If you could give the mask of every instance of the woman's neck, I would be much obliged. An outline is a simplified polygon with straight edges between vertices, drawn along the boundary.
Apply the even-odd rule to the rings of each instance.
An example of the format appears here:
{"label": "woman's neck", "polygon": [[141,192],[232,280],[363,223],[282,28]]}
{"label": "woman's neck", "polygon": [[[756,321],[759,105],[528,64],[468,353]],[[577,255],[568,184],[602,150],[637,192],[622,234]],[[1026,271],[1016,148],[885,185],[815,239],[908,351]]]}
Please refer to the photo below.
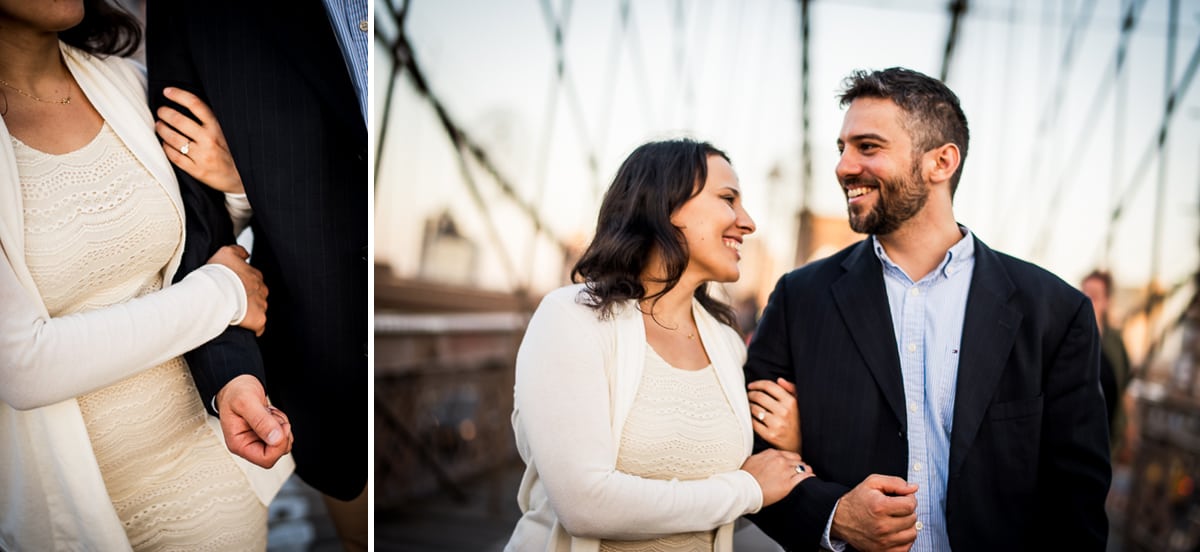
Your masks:
{"label": "woman's neck", "polygon": [[[688,283],[681,279],[675,286],[665,293],[654,299],[643,300],[640,304],[641,310],[659,323],[669,328],[691,325],[692,307],[692,299],[696,290],[703,283]],[[665,288],[665,284],[643,277],[643,286],[646,291],[646,296],[649,297],[661,292]]]}
{"label": "woman's neck", "polygon": [[0,27],[0,58],[0,78],[12,86],[35,93],[43,85],[51,86],[61,83],[67,71],[61,55],[57,33],[42,32],[9,27],[5,25]]}

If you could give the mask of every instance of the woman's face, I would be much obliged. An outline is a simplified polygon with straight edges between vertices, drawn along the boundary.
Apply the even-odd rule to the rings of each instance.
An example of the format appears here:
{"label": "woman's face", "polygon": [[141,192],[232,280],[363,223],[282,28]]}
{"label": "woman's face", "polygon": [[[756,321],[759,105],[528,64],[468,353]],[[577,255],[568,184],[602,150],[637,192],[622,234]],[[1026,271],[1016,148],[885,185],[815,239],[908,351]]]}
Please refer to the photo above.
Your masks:
{"label": "woman's face", "polygon": [[4,31],[22,29],[46,32],[60,32],[74,27],[82,21],[85,10],[83,0],[0,0],[0,36]]}
{"label": "woman's face", "polygon": [[728,161],[719,155],[709,155],[707,159],[707,178],[700,193],[688,200],[672,214],[671,221],[685,236],[689,257],[684,279],[694,278],[700,281],[734,282],[740,277],[740,270],[738,266],[743,237],[755,231],[755,224],[743,207],[738,179]]}

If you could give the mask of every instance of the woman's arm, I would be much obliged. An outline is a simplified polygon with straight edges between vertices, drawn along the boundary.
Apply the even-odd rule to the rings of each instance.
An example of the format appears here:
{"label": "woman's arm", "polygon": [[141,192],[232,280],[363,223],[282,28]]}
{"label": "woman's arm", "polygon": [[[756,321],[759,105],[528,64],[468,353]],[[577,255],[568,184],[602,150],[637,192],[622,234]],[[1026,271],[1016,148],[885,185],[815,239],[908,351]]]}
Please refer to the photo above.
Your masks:
{"label": "woman's arm", "polygon": [[212,264],[201,267],[174,286],[116,305],[61,317],[45,317],[36,299],[20,283],[5,257],[0,256],[0,399],[18,409],[31,409],[59,402],[106,386],[161,363],[203,343],[246,315],[247,301],[241,278],[229,267]]}
{"label": "woman's arm", "polygon": [[515,400],[517,440],[536,467],[560,523],[571,534],[578,537],[621,539],[643,539],[675,533],[713,529],[761,507],[762,493],[753,476],[739,469],[700,480],[687,481],[646,479],[615,470],[616,445],[611,433],[610,388],[604,364],[603,336],[593,312],[574,305],[561,292],[546,298],[531,320],[517,357]]}

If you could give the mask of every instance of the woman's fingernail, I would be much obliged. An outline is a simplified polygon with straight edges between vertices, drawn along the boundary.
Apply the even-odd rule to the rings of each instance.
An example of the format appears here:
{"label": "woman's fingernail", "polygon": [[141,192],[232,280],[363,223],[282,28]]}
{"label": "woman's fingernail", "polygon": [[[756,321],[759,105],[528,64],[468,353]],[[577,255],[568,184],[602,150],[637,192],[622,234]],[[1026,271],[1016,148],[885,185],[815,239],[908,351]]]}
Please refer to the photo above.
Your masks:
{"label": "woman's fingernail", "polygon": [[169,96],[173,95],[175,93],[176,89],[173,87],[165,87],[163,90],[164,95]]}

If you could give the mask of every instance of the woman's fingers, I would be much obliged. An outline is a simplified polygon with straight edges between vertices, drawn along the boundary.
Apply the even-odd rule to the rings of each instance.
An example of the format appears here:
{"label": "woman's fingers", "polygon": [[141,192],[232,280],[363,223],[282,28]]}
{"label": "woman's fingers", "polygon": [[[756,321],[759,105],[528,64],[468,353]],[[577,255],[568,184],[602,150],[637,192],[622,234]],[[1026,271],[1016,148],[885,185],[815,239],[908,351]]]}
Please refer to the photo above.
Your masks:
{"label": "woman's fingers", "polygon": [[206,126],[213,125],[219,127],[215,116],[206,103],[197,96],[186,90],[173,87],[167,87],[162,91],[165,97],[188,109],[199,120],[202,125]]}
{"label": "woman's fingers", "polygon": [[189,137],[177,131],[169,125],[160,120],[155,122],[155,130],[159,137],[163,140],[164,146],[171,148],[181,153],[185,149],[185,145],[189,145],[193,142]]}
{"label": "woman's fingers", "polygon": [[748,384],[748,389],[761,392],[770,395],[775,401],[785,401],[794,398],[794,393],[790,392],[778,383],[768,380],[758,380]]}
{"label": "woman's fingers", "polygon": [[178,111],[168,106],[162,106],[156,112],[157,118],[182,134],[190,137],[195,141],[208,138],[209,134],[202,125]]}
{"label": "woman's fingers", "polygon": [[746,393],[751,404],[752,414],[758,417],[758,411],[756,408],[764,410],[768,414],[780,412],[782,409],[780,402],[770,395],[760,391],[753,390]]}

